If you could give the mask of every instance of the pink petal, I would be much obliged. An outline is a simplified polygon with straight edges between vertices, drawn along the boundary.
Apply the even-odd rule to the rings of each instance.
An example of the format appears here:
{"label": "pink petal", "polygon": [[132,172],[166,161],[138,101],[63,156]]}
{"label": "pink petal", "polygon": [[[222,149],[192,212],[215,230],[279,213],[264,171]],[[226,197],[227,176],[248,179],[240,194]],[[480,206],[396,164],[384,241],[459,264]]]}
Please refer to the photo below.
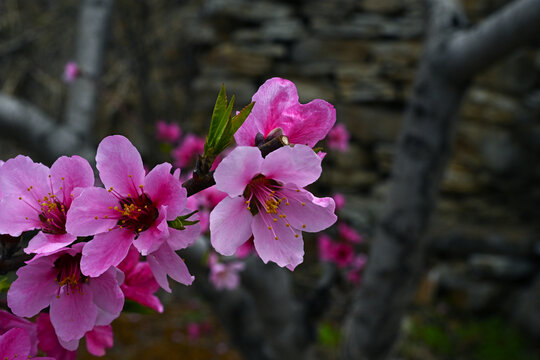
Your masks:
{"label": "pink petal", "polygon": [[335,123],[336,119],[336,112],[334,107],[329,103],[320,99],[316,99],[307,104],[301,104],[287,109],[282,118],[282,122],[290,124],[289,129],[284,129],[284,133],[289,139],[290,143],[295,144],[303,144],[311,147],[315,146],[318,141],[324,139]]}
{"label": "pink petal", "polygon": [[161,206],[158,217],[152,226],[146,230],[139,233],[133,242],[133,244],[142,255],[145,256],[149,253],[157,250],[166,239],[169,233],[168,223],[165,218],[168,210],[166,206]]}
{"label": "pink petal", "polygon": [[260,173],[263,159],[259,149],[254,147],[246,147],[242,146],[235,149],[226,157],[223,160],[217,168],[214,174],[217,189],[224,192],[233,197],[241,195],[253,177]]}
{"label": "pink petal", "polygon": [[296,145],[293,147],[283,147],[267,155],[262,165],[262,173],[268,178],[277,180],[283,183],[291,183],[300,188],[304,187],[316,181],[319,177],[322,171],[321,164],[321,160],[311,148],[303,145]]}
{"label": "pink petal", "polygon": [[30,352],[30,348],[31,348],[29,335],[27,333],[24,329],[15,328],[8,331],[4,334],[0,336],[0,358],[9,360],[18,358],[23,359],[27,358]]}
{"label": "pink petal", "polygon": [[91,240],[84,246],[81,261],[81,270],[83,274],[92,277],[96,277],[108,270],[110,266],[117,266],[126,256],[134,238],[135,234],[130,229],[117,229],[101,234],[95,235],[93,240]]}
{"label": "pink petal", "polygon": [[[39,346],[40,350],[53,357],[57,360],[75,360],[77,355],[76,351],[70,351],[66,349],[61,345],[50,320],[49,314],[45,313],[40,313],[37,319],[38,336],[39,342]],[[78,345],[78,342],[75,343]]]}
{"label": "pink petal", "polygon": [[[254,244],[257,252],[262,260],[266,263],[271,260],[282,267],[289,266],[293,269],[302,262],[304,253],[302,236],[300,231],[293,231],[290,227],[286,227],[286,221],[280,218],[277,222],[273,222],[270,216],[263,217],[260,213],[254,217],[252,227],[254,238]],[[299,237],[294,237],[296,233]],[[271,225],[272,229],[267,228]],[[277,235],[278,240],[274,239]]]}
{"label": "pink petal", "polygon": [[319,232],[331,226],[337,221],[337,217],[334,212],[335,210],[335,204],[333,199],[329,197],[323,198],[317,198],[307,191],[302,189],[298,192],[292,190],[284,189],[280,192],[287,197],[289,205],[280,207],[287,216],[287,218],[292,226],[297,229],[308,232]]}
{"label": "pink petal", "polygon": [[77,237],[73,235],[69,234],[46,234],[42,232],[38,232],[30,241],[28,245],[23,251],[28,254],[32,253],[45,254],[53,252],[67,246],[77,239]]}
{"label": "pink petal", "polygon": [[98,311],[96,307],[93,303],[93,295],[88,286],[82,283],[81,292],[71,292],[67,293],[66,287],[63,287],[58,298],[54,298],[50,307],[50,318],[56,333],[60,339],[67,342],[81,338],[94,327]]}
{"label": "pink petal", "polygon": [[298,104],[298,96],[296,86],[289,80],[278,78],[273,78],[266,81],[253,96],[251,101],[256,101],[252,111],[244,123],[236,133],[234,137],[238,145],[243,145],[254,146],[254,141],[255,137],[258,132],[262,133],[265,137],[274,129],[282,126],[280,119],[284,111],[288,108]]}
{"label": "pink petal", "polygon": [[86,344],[88,352],[96,356],[101,356],[105,355],[105,348],[113,348],[113,332],[112,328],[109,324],[108,326],[97,326],[92,330],[86,334]]}
{"label": "pink petal", "polygon": [[191,285],[194,279],[189,272],[186,265],[179,255],[174,252],[166,242],[159,249],[148,256],[148,262],[156,280],[161,287],[168,292],[171,292],[167,279],[167,274],[173,279],[185,285]]}
{"label": "pink petal", "polygon": [[186,196],[187,192],[178,178],[173,176],[170,171],[172,167],[169,163],[163,163],[158,165],[146,176],[144,188],[144,192],[148,194],[154,205],[159,208],[161,206],[167,206],[168,210],[168,215],[167,220],[174,220],[184,209],[187,201]]}
{"label": "pink petal", "polygon": [[126,281],[121,287],[126,298],[133,300],[143,305],[153,309],[160,313],[163,312],[163,306],[158,298],[152,294],[158,290],[160,286],[156,281],[148,263],[144,262],[140,262],[131,273],[126,274]]}
{"label": "pink petal", "polygon": [[139,263],[140,255],[136,248],[133,246],[131,246],[126,257],[124,259],[118,266],[119,269],[125,273],[128,273],[134,270],[138,263]]}
{"label": "pink petal", "polygon": [[66,205],[70,207],[72,199],[71,195],[75,187],[89,187],[94,185],[94,173],[88,161],[78,156],[68,157],[62,156],[52,165],[50,171],[52,180],[53,188],[57,197]]}
{"label": "pink petal", "polygon": [[138,194],[139,186],[144,184],[145,173],[142,160],[140,154],[128,139],[120,135],[115,135],[104,138],[101,142],[98,147],[96,158],[96,163],[102,182],[108,190],[110,187],[123,196]]}
{"label": "pink petal", "polygon": [[107,325],[119,316],[124,304],[124,295],[117,280],[117,275],[116,273],[121,271],[115,268],[114,268],[110,268],[99,277],[89,279],[88,285],[92,292],[94,304],[102,310],[96,320],[96,325]]}
{"label": "pink petal", "polygon": [[234,254],[238,247],[248,240],[252,233],[251,226],[253,216],[246,206],[245,199],[242,197],[231,198],[227,197],[218,204],[210,214],[210,227],[211,241],[212,245],[217,252],[223,255],[229,256]]}
{"label": "pink petal", "polygon": [[45,258],[41,258],[33,261],[29,264],[20,268],[16,273],[18,278],[11,285],[7,295],[8,306],[16,316],[31,317],[35,315],[41,310],[47,307],[55,297],[58,290],[58,285],[56,281],[57,273],[49,259]]}
{"label": "pink petal", "polygon": [[34,356],[37,352],[37,325],[27,320],[20,317],[14,315],[4,310],[0,310],[0,334],[2,334],[13,328],[20,328],[25,330],[30,337],[31,349],[30,355]]}
{"label": "pink petal", "polygon": [[41,228],[41,224],[39,218],[38,206],[35,201],[31,204],[24,198],[20,199],[19,195],[14,195],[4,194],[4,195],[0,203],[1,212],[0,210],[0,233],[4,234],[8,234],[12,236],[19,236],[22,232],[31,230]]}
{"label": "pink petal", "polygon": [[66,231],[71,234],[78,236],[88,236],[105,232],[115,227],[121,214],[113,208],[119,205],[118,199],[102,188],[92,187],[94,188],[86,188],[73,202],[67,214],[66,225]]}
{"label": "pink petal", "polygon": [[36,203],[36,200],[41,198],[51,192],[49,174],[49,169],[44,165],[40,163],[34,163],[29,157],[20,155],[15,158],[9,159],[0,169],[0,187],[4,195],[9,194],[20,196],[28,202],[32,204]]}

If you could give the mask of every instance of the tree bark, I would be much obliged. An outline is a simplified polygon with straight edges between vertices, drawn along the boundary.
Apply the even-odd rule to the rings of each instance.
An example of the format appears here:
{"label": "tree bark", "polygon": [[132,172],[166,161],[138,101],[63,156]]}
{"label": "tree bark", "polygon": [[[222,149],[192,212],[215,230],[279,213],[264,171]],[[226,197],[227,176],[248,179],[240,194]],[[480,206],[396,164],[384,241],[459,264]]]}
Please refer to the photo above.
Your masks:
{"label": "tree bark", "polygon": [[409,101],[397,147],[389,194],[376,231],[362,285],[355,297],[355,301],[345,328],[345,340],[343,346],[343,358],[348,359],[382,359],[387,357],[398,334],[402,317],[413,295],[424,260],[425,242],[424,235],[434,208],[443,172],[448,161],[456,123],[455,118],[464,94],[472,77],[516,48],[532,40],[540,28],[540,0],[520,0],[514,2],[470,30],[464,30],[466,21],[457,3],[451,0],[430,0],[429,4],[430,20],[425,48],[416,78],[412,97]]}

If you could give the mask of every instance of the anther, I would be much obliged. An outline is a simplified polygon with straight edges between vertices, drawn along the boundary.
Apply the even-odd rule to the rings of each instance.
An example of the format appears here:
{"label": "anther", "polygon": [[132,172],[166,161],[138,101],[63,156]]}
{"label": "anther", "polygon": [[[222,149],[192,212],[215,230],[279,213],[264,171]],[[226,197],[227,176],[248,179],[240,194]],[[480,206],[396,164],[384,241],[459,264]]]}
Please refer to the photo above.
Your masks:
{"label": "anther", "polygon": [[270,226],[267,227],[269,228],[267,229],[272,230],[272,227]]}
{"label": "anther", "polygon": [[95,218],[96,221],[98,218],[98,216],[93,217]]}
{"label": "anther", "polygon": [[278,240],[278,236],[275,236],[275,240]]}
{"label": "anther", "polygon": [[306,225],[304,224],[303,223],[302,228],[306,228]]}
{"label": "anther", "polygon": [[305,206],[305,202],[302,202],[301,205],[304,206]]}

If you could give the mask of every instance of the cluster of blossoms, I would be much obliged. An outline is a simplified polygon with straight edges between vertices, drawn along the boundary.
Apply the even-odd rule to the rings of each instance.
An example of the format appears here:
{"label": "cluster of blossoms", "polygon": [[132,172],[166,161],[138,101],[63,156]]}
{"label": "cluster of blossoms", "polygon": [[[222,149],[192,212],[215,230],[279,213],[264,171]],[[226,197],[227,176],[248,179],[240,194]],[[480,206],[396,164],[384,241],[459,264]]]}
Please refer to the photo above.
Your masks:
{"label": "cluster of blossoms", "polygon": [[[337,236],[331,237],[327,234],[323,233],[318,236],[318,242],[319,258],[321,261],[333,263],[339,268],[345,271],[347,279],[354,284],[359,284],[361,280],[361,274],[365,266],[367,260],[365,254],[356,252],[355,247],[357,245],[363,243],[364,239],[356,230],[341,220],[337,225]],[[338,209],[341,209],[345,203],[344,197],[340,194],[336,194],[334,197]]]}
{"label": "cluster of blossoms", "polygon": [[[270,261],[292,270],[302,262],[304,254],[302,232],[320,232],[336,222],[335,203],[331,197],[318,198],[304,188],[320,178],[322,158],[312,149],[318,141],[323,140],[335,124],[335,110],[328,102],[318,99],[306,104],[299,104],[295,85],[288,80],[273,78],[264,83],[253,97],[255,103],[249,116],[234,135],[237,145],[221,162],[215,161],[214,186],[188,199],[180,178],[180,168],[172,172],[172,164],[162,162],[146,174],[140,154],[127,138],[117,135],[107,137],[97,146],[96,165],[103,188],[94,185],[94,172],[86,160],[77,156],[59,158],[50,168],[21,155],[0,164],[0,233],[16,237],[27,231],[35,234],[24,251],[35,256],[17,271],[17,279],[11,284],[7,296],[8,305],[14,315],[2,312],[13,324],[0,338],[0,354],[11,359],[12,350],[23,356],[36,355],[38,347],[48,355],[60,359],[72,359],[83,336],[91,353],[101,356],[112,343],[112,321],[119,316],[127,298],[162,313],[163,306],[154,294],[159,287],[171,292],[167,276],[187,286],[195,280],[184,262],[176,252],[193,244],[202,231],[210,230],[210,241],[217,254],[242,258],[254,252],[266,263]],[[245,265],[237,261],[220,261],[215,253],[209,256],[210,279],[218,289],[233,289],[239,285],[239,273]],[[174,152],[177,167],[184,167],[205,148],[203,140],[187,134]],[[176,144],[182,133],[178,126],[158,123],[158,138]],[[268,153],[262,153],[258,146],[273,139],[277,134],[285,135],[289,144]],[[25,348],[4,350],[1,344],[16,336],[22,338]],[[185,219],[193,210],[201,211],[185,225],[177,225],[178,219]],[[39,314],[36,325],[19,317],[32,317]]]}
{"label": "cluster of blossoms", "polygon": [[158,140],[175,146],[171,153],[173,160],[174,166],[180,168],[186,168],[194,163],[195,158],[202,153],[205,145],[205,140],[192,133],[188,133],[182,139],[182,131],[180,127],[177,123],[168,123],[164,121],[158,121],[156,128],[156,137]]}

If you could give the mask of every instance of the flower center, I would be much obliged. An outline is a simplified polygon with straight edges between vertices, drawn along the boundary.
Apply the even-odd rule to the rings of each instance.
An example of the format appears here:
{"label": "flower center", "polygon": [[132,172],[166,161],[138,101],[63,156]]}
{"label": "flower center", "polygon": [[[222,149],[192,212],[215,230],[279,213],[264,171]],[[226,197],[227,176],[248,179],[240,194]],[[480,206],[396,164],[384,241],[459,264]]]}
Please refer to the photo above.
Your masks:
{"label": "flower center", "polygon": [[77,292],[82,294],[82,290],[81,285],[89,279],[80,272],[80,260],[83,255],[79,253],[74,256],[67,254],[61,256],[54,262],[54,267],[57,271],[57,282],[60,287],[58,292],[58,296],[61,288],[65,286],[67,295],[72,294]]}
{"label": "flower center", "polygon": [[133,197],[124,198],[120,200],[119,205],[114,208],[116,210],[121,214],[118,224],[121,228],[128,228],[132,229],[136,232],[139,233],[146,230],[151,227],[151,226],[157,218],[159,214],[156,208],[149,197],[144,192],[143,194]]}
{"label": "flower center", "polygon": [[41,224],[43,233],[56,234],[66,234],[65,227],[67,210],[64,204],[58,201],[54,194],[48,196],[44,196],[42,200],[40,200],[41,212],[39,213],[39,217]]}

